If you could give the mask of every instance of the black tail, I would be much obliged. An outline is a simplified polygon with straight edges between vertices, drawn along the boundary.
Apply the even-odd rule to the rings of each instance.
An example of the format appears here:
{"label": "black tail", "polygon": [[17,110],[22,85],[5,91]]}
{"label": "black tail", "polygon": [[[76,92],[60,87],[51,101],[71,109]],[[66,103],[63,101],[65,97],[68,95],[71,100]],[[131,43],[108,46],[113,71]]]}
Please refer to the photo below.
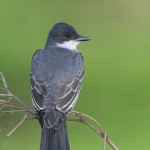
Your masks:
{"label": "black tail", "polygon": [[68,137],[67,130],[66,121],[63,121],[60,125],[58,129],[57,130],[54,128],[48,128],[45,126],[43,126],[42,130],[41,141],[40,150],[70,150],[69,142]]}

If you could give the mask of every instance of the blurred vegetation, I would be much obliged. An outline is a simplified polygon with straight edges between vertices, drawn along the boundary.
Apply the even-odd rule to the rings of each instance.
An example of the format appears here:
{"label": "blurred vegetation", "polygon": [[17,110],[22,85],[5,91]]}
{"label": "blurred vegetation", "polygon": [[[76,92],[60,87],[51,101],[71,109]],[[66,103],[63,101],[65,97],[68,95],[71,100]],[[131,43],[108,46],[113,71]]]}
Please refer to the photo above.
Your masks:
{"label": "blurred vegetation", "polygon": [[[80,33],[93,39],[92,41],[81,44],[78,48],[84,55],[85,63],[85,77],[80,96],[75,109],[88,114],[100,122],[102,126],[107,132],[112,141],[122,150],[134,150],[149,149],[150,145],[149,139],[150,135],[149,126],[150,128],[150,70],[150,20],[150,1],[146,0],[94,0],[72,1],[66,0],[62,1],[42,0],[28,0],[24,1],[20,0],[0,0],[0,71],[3,72],[8,83],[10,90],[21,99],[30,107],[32,106],[30,95],[29,73],[31,58],[35,50],[44,47],[48,32],[55,23],[61,21],[66,22],[74,26]],[[4,135],[0,134],[0,150],[35,150],[39,149],[40,139],[40,128],[37,121],[28,121],[22,126],[9,138],[4,137]],[[102,141],[100,141],[98,136],[91,131],[86,127],[77,123],[68,123],[68,128],[71,150],[96,150],[102,148]]]}

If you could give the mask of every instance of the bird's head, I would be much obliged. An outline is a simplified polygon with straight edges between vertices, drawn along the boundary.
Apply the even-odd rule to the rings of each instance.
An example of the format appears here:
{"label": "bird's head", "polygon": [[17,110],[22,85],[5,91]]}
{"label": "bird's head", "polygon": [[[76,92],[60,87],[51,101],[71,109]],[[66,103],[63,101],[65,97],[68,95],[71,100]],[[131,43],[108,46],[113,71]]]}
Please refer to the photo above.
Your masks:
{"label": "bird's head", "polygon": [[90,38],[83,36],[79,35],[75,28],[68,24],[60,22],[60,23],[55,24],[50,32],[48,37],[48,41],[46,42],[53,42],[58,45],[57,46],[70,49],[76,49],[76,46],[82,41],[86,41],[90,40]]}

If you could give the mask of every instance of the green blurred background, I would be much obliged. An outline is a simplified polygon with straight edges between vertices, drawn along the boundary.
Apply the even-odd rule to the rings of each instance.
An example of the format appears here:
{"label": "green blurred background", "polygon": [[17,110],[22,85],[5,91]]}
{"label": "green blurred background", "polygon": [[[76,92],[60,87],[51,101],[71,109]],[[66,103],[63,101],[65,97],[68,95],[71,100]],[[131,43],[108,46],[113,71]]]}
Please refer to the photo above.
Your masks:
{"label": "green blurred background", "polygon": [[[30,95],[29,72],[31,58],[35,50],[40,48],[44,48],[48,32],[55,23],[61,21],[66,22],[72,25],[78,30],[80,34],[91,37],[92,41],[81,44],[78,48],[84,55],[85,65],[85,76],[82,90],[75,109],[88,114],[96,119],[100,123],[111,139],[117,146],[121,150],[146,150],[150,149],[150,64],[150,1],[146,0],[87,0],[77,1],[64,0],[60,1],[48,0],[0,0],[0,71],[3,72],[9,85],[9,89],[16,95],[26,104],[31,107],[32,105]],[[32,120],[27,122],[23,125],[9,138],[0,135],[0,150],[38,150],[40,142],[40,128],[38,122]],[[102,139],[84,125],[77,123],[72,123],[68,122],[68,128],[71,150],[95,150],[102,149]],[[110,150],[109,146],[107,149]]]}

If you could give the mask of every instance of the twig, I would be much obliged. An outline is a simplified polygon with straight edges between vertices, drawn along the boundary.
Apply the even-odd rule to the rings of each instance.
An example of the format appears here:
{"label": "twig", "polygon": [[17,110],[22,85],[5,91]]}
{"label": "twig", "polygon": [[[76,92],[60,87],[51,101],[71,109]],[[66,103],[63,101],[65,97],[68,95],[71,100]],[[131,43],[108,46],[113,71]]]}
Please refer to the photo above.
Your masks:
{"label": "twig", "polygon": [[27,112],[33,115],[35,115],[34,110],[33,108],[23,109],[25,108],[20,108],[14,105],[12,105],[14,104],[8,101],[4,100],[1,100],[0,98],[0,105],[2,105],[6,107],[10,107],[12,109],[10,110],[5,110],[1,111],[3,110],[0,111],[0,115],[6,113],[20,112]]}
{"label": "twig", "polygon": [[[104,139],[105,139],[106,142],[110,145],[113,150],[119,150],[108,137],[109,136],[106,136],[104,131],[102,131],[102,129],[99,130],[92,125],[86,120],[82,117],[82,114],[84,113],[76,112],[77,111],[73,112],[75,111],[72,112],[76,114],[76,116],[80,117],[77,119],[67,118],[68,121],[80,122],[86,125],[90,128],[101,137]],[[91,117],[89,118],[93,121],[94,120],[96,120],[92,118],[92,120]],[[83,116],[87,116],[89,115],[85,115]]]}
{"label": "twig", "polygon": [[103,150],[106,150],[106,139],[107,135],[106,137],[106,132],[104,132],[104,141],[103,146]]}
{"label": "twig", "polygon": [[103,131],[101,125],[93,118],[86,114],[80,112],[74,111],[70,114],[73,115],[75,114],[77,116],[84,116],[89,119],[91,120],[99,127],[100,131]]}
{"label": "twig", "polygon": [[[11,125],[18,122],[22,120],[23,119],[16,119],[18,120],[14,120],[10,122],[5,124],[1,127],[0,132],[1,132],[5,129],[9,127],[11,126],[9,125]],[[25,119],[28,120],[28,119],[29,118]]]}
{"label": "twig", "polygon": [[27,114],[26,113],[22,119],[13,130],[6,135],[8,138],[20,125],[24,123],[27,118]]}
{"label": "twig", "polygon": [[7,89],[8,89],[8,87],[5,79],[1,71],[0,74],[1,77],[0,77],[2,81],[3,85],[4,88]]}
{"label": "twig", "polygon": [[[0,114],[3,113],[1,114],[8,113],[21,112],[26,112],[31,113],[32,109],[31,112],[29,108],[29,110],[23,109],[17,109],[19,110],[13,109],[15,110],[2,111],[1,110]],[[34,114],[35,113],[31,114],[34,115]]]}
{"label": "twig", "polygon": [[1,96],[3,96],[3,95],[6,96],[10,97],[14,97],[14,99],[16,99],[21,105],[22,103],[22,107],[23,105],[27,110],[28,108],[18,97],[14,95],[8,90],[8,86],[5,79],[3,74],[2,73],[1,71],[0,74],[1,77],[0,77],[2,81],[3,85],[4,88],[7,93],[7,95],[2,94],[2,95],[0,95]]}

